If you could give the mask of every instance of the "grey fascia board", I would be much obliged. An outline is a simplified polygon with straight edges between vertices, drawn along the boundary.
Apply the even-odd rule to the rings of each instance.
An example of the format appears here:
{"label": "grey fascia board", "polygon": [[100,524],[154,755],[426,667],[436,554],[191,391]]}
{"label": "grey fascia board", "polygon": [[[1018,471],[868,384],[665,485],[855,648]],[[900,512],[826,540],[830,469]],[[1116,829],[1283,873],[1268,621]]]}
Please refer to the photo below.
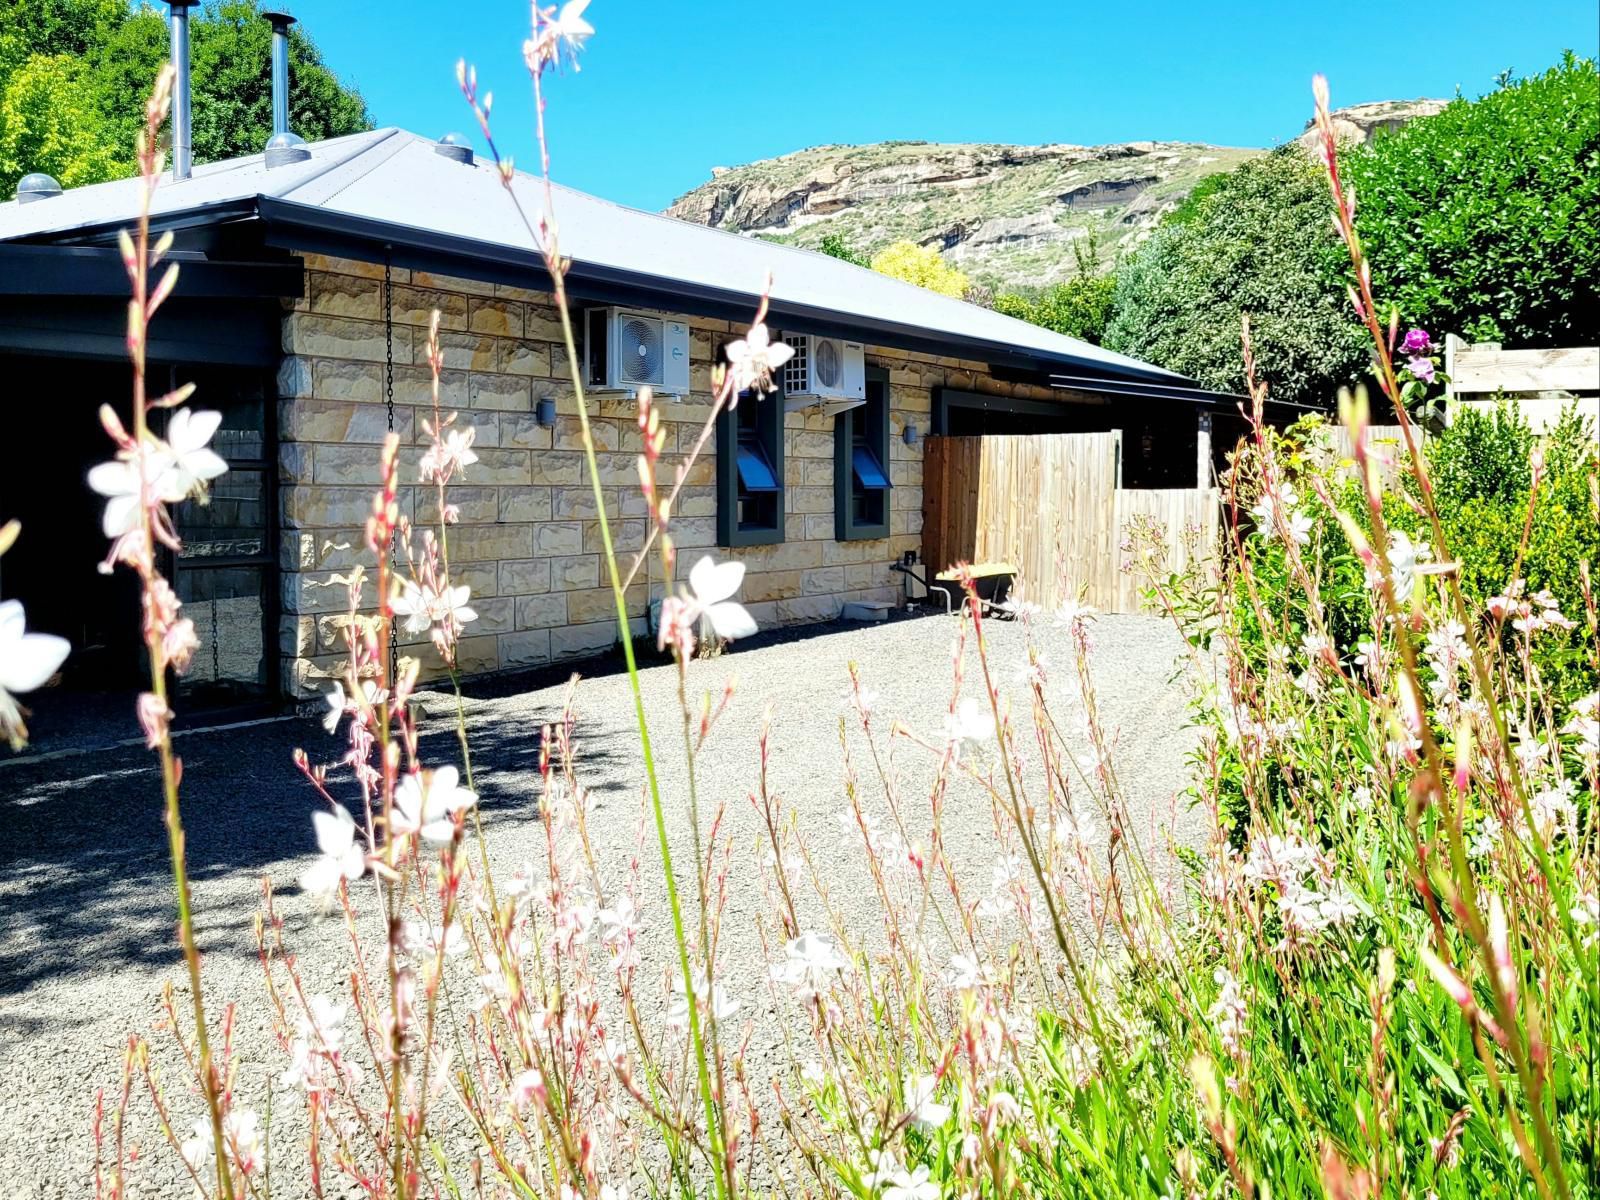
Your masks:
{"label": "grey fascia board", "polygon": [[[258,215],[257,197],[248,197],[191,209],[184,209],[151,216],[149,228],[153,234],[226,224],[253,219]],[[37,236],[2,244],[25,245],[82,246],[115,245],[119,231],[134,229],[135,218],[125,217],[117,220],[75,227],[69,230]]]}
{"label": "grey fascia board", "polygon": [[[1248,396],[1196,388],[1177,387],[1163,384],[1147,384],[1135,381],[1052,375],[1051,387],[1062,390],[1084,391],[1098,391],[1108,394],[1185,402],[1208,408],[1233,410],[1249,402]],[[1265,402],[1268,408],[1305,412],[1326,412],[1324,408],[1314,405],[1269,399]]]}

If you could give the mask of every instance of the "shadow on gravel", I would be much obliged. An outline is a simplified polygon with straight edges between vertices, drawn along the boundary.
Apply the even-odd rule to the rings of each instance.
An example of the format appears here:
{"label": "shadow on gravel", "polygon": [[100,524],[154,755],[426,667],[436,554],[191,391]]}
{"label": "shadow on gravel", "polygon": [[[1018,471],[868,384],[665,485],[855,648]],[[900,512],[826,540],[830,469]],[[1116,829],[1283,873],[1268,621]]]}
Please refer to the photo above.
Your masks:
{"label": "shadow on gravel", "polygon": [[[82,972],[177,962],[171,877],[158,771],[153,756],[141,747],[124,747],[0,769],[0,958],[0,997]],[[293,719],[249,727],[192,734],[175,743],[183,763],[182,803],[190,875],[195,884],[197,925],[203,950],[211,954],[250,954],[260,875],[270,872],[282,894],[295,892],[294,878],[315,847],[309,818],[318,798],[293,765],[293,750],[304,746],[314,761],[336,759],[343,746],[313,719]],[[472,700],[467,705],[469,736],[481,805],[498,816],[496,827],[537,819],[539,726],[560,716],[558,706],[511,718],[492,700]],[[430,693],[423,716],[419,750],[426,764],[461,763],[454,721],[454,698]],[[359,815],[359,797],[347,768],[329,770],[329,790]],[[612,744],[589,744],[585,759],[602,779],[619,769]]]}
{"label": "shadow on gravel", "polygon": [[[164,967],[177,961],[170,868],[156,763],[149,752],[134,745],[50,760],[0,765],[0,954],[0,997],[80,973],[140,965]],[[319,801],[292,764],[293,750],[304,746],[315,762],[336,760],[344,746],[309,717],[187,735],[176,742],[184,767],[182,802],[201,947],[209,954],[250,954],[260,875],[270,872],[285,895],[296,891],[295,877],[315,849],[309,817]],[[623,671],[621,650],[597,659],[469,682],[463,693],[477,787],[484,810],[498,814],[498,829],[537,819],[540,728],[560,717],[561,686],[575,671],[592,680]],[[598,793],[625,791],[638,750],[630,714],[619,714],[614,735],[588,718],[579,726],[586,784]],[[459,762],[453,693],[423,692],[421,757],[432,765]],[[861,627],[848,621],[768,631],[739,644],[734,656]],[[356,811],[360,802],[347,769],[329,772],[330,791]],[[515,699],[549,687],[551,700],[530,710]],[[664,663],[649,642],[640,645],[641,667]]]}

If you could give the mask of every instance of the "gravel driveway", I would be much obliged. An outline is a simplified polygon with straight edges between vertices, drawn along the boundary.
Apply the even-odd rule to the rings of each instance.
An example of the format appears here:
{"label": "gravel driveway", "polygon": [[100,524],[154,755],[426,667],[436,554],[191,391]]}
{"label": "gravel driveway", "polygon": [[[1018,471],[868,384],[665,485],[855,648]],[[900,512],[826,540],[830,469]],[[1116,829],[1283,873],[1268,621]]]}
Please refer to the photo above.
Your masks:
{"label": "gravel driveway", "polygon": [[[0,765],[0,1103],[0,1177],[7,1197],[38,1199],[86,1195],[92,1162],[90,1116],[96,1087],[116,1088],[128,1033],[150,1031],[166,980],[184,992],[175,941],[166,845],[152,757],[140,749],[119,749],[45,763]],[[263,873],[278,883],[290,941],[312,986],[335,990],[340,976],[341,926],[313,918],[292,882],[310,859],[312,797],[290,764],[295,746],[330,760],[342,749],[311,719],[184,736],[184,808],[209,1003],[237,1002],[240,1100],[260,1108],[260,1092],[283,1066],[266,1038],[266,1008],[251,932]],[[775,713],[771,781],[814,841],[838,837],[834,817],[843,808],[838,733],[847,662],[854,660],[879,698],[877,712],[933,737],[940,731],[949,688],[953,618],[929,617],[873,626],[829,626],[764,635],[722,657],[695,664],[690,681],[698,694],[737,676],[739,692],[699,762],[703,807],[725,802],[736,854],[754,853],[755,817],[746,798],[755,778],[755,741],[765,707]],[[1164,620],[1109,615],[1096,622],[1091,666],[1103,719],[1116,736],[1116,762],[1141,836],[1198,842],[1198,823],[1179,798],[1192,739],[1175,673],[1185,647]],[[555,672],[510,696],[504,684],[474,694],[468,715],[490,850],[499,873],[541,855],[542,831],[534,806],[538,727],[558,714],[564,689]],[[601,805],[593,825],[603,868],[620,873],[633,849],[641,778],[625,675],[598,663],[576,692],[584,776]],[[741,878],[737,860],[725,936],[728,985],[758,1025],[769,1018],[753,868]],[[687,827],[673,669],[659,665],[644,672],[670,821],[680,833]],[[987,879],[994,852],[988,805],[968,781],[957,781],[948,802],[946,841],[962,869]],[[133,1135],[151,1158],[137,1173],[132,1196],[187,1196],[171,1158],[138,1103]],[[1027,712],[1015,670],[1023,658],[1023,631],[1017,624],[988,621],[991,658],[1019,713]],[[1055,663],[1053,691],[1072,692],[1071,648],[1061,632],[1043,623],[1037,635]],[[872,898],[843,864],[833,895],[873,927]],[[153,1036],[184,1125],[200,1112],[199,1100],[185,1092],[159,1033]],[[436,763],[453,760],[454,739],[441,702],[423,746]],[[896,756],[909,798],[933,771],[927,757],[905,749]],[[275,1195],[298,1195],[293,1164],[274,1152]],[[660,922],[646,929],[647,962],[664,949]],[[659,882],[643,893],[645,912],[658,911]],[[296,1106],[279,1096],[273,1123]]]}

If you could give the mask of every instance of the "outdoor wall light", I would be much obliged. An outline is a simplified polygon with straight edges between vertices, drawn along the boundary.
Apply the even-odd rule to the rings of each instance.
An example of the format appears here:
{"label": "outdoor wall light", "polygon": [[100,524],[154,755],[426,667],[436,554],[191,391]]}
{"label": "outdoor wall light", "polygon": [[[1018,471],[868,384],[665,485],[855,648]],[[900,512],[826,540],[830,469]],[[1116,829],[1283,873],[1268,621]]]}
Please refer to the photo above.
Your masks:
{"label": "outdoor wall light", "polygon": [[538,399],[536,407],[536,420],[538,425],[543,428],[552,428],[556,423],[556,402],[554,398],[545,397]]}
{"label": "outdoor wall light", "polygon": [[918,439],[918,432],[917,427],[913,424],[908,423],[904,428],[903,433],[903,440],[905,445],[910,446],[916,446]]}

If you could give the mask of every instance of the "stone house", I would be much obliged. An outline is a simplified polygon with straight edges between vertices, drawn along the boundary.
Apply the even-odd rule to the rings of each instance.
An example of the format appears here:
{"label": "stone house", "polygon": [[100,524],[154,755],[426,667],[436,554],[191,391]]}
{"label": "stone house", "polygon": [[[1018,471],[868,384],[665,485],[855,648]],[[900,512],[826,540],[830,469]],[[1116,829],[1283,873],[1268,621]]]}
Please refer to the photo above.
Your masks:
{"label": "stone house", "polygon": [[[431,313],[440,312],[443,406],[475,430],[477,460],[453,488],[452,566],[478,613],[460,646],[463,669],[477,675],[605,652],[616,640],[593,495],[580,454],[575,387],[543,264],[523,213],[543,212],[544,185],[520,174],[510,188],[458,138],[438,142],[387,129],[204,166],[157,190],[152,226],[173,233],[181,282],[153,326],[150,353],[160,379],[198,382],[194,405],[224,412],[216,446],[232,465],[206,506],[184,503],[175,516],[186,547],[171,573],[204,644],[186,687],[222,701],[299,699],[320,692],[339,670],[345,590],[329,579],[364,555],[361,530],[378,478],[378,446],[392,427],[402,441],[402,506],[418,522],[434,519],[432,491],[414,485],[431,385],[424,346]],[[763,626],[829,620],[850,600],[897,602],[902,586],[891,565],[920,550],[922,439],[926,434],[1126,430],[1125,484],[1192,486],[1209,414],[1233,403],[1150,365],[811,252],[707,229],[555,187],[554,210],[576,305],[615,305],[687,326],[688,387],[664,405],[670,474],[709,420],[711,370],[724,343],[744,332],[771,272],[771,325],[780,335],[843,338],[862,345],[865,402],[849,408],[789,405],[781,393],[718,416],[673,514],[682,571],[705,552],[747,563],[741,598]],[[65,454],[26,459],[0,487],[0,517],[21,516],[26,535],[5,562],[4,593],[24,598],[33,625],[65,634],[80,648],[68,685],[103,690],[137,676],[138,645],[126,582],[92,572],[104,550],[81,472],[107,453],[94,410],[128,394],[123,339],[127,287],[114,239],[136,214],[136,180],[62,191],[33,176],[0,211],[0,366],[18,394],[45,401]],[[608,516],[625,557],[641,545],[646,527],[637,482],[636,400],[628,390],[596,388],[587,395]],[[641,631],[665,585],[651,562],[627,597]]]}

